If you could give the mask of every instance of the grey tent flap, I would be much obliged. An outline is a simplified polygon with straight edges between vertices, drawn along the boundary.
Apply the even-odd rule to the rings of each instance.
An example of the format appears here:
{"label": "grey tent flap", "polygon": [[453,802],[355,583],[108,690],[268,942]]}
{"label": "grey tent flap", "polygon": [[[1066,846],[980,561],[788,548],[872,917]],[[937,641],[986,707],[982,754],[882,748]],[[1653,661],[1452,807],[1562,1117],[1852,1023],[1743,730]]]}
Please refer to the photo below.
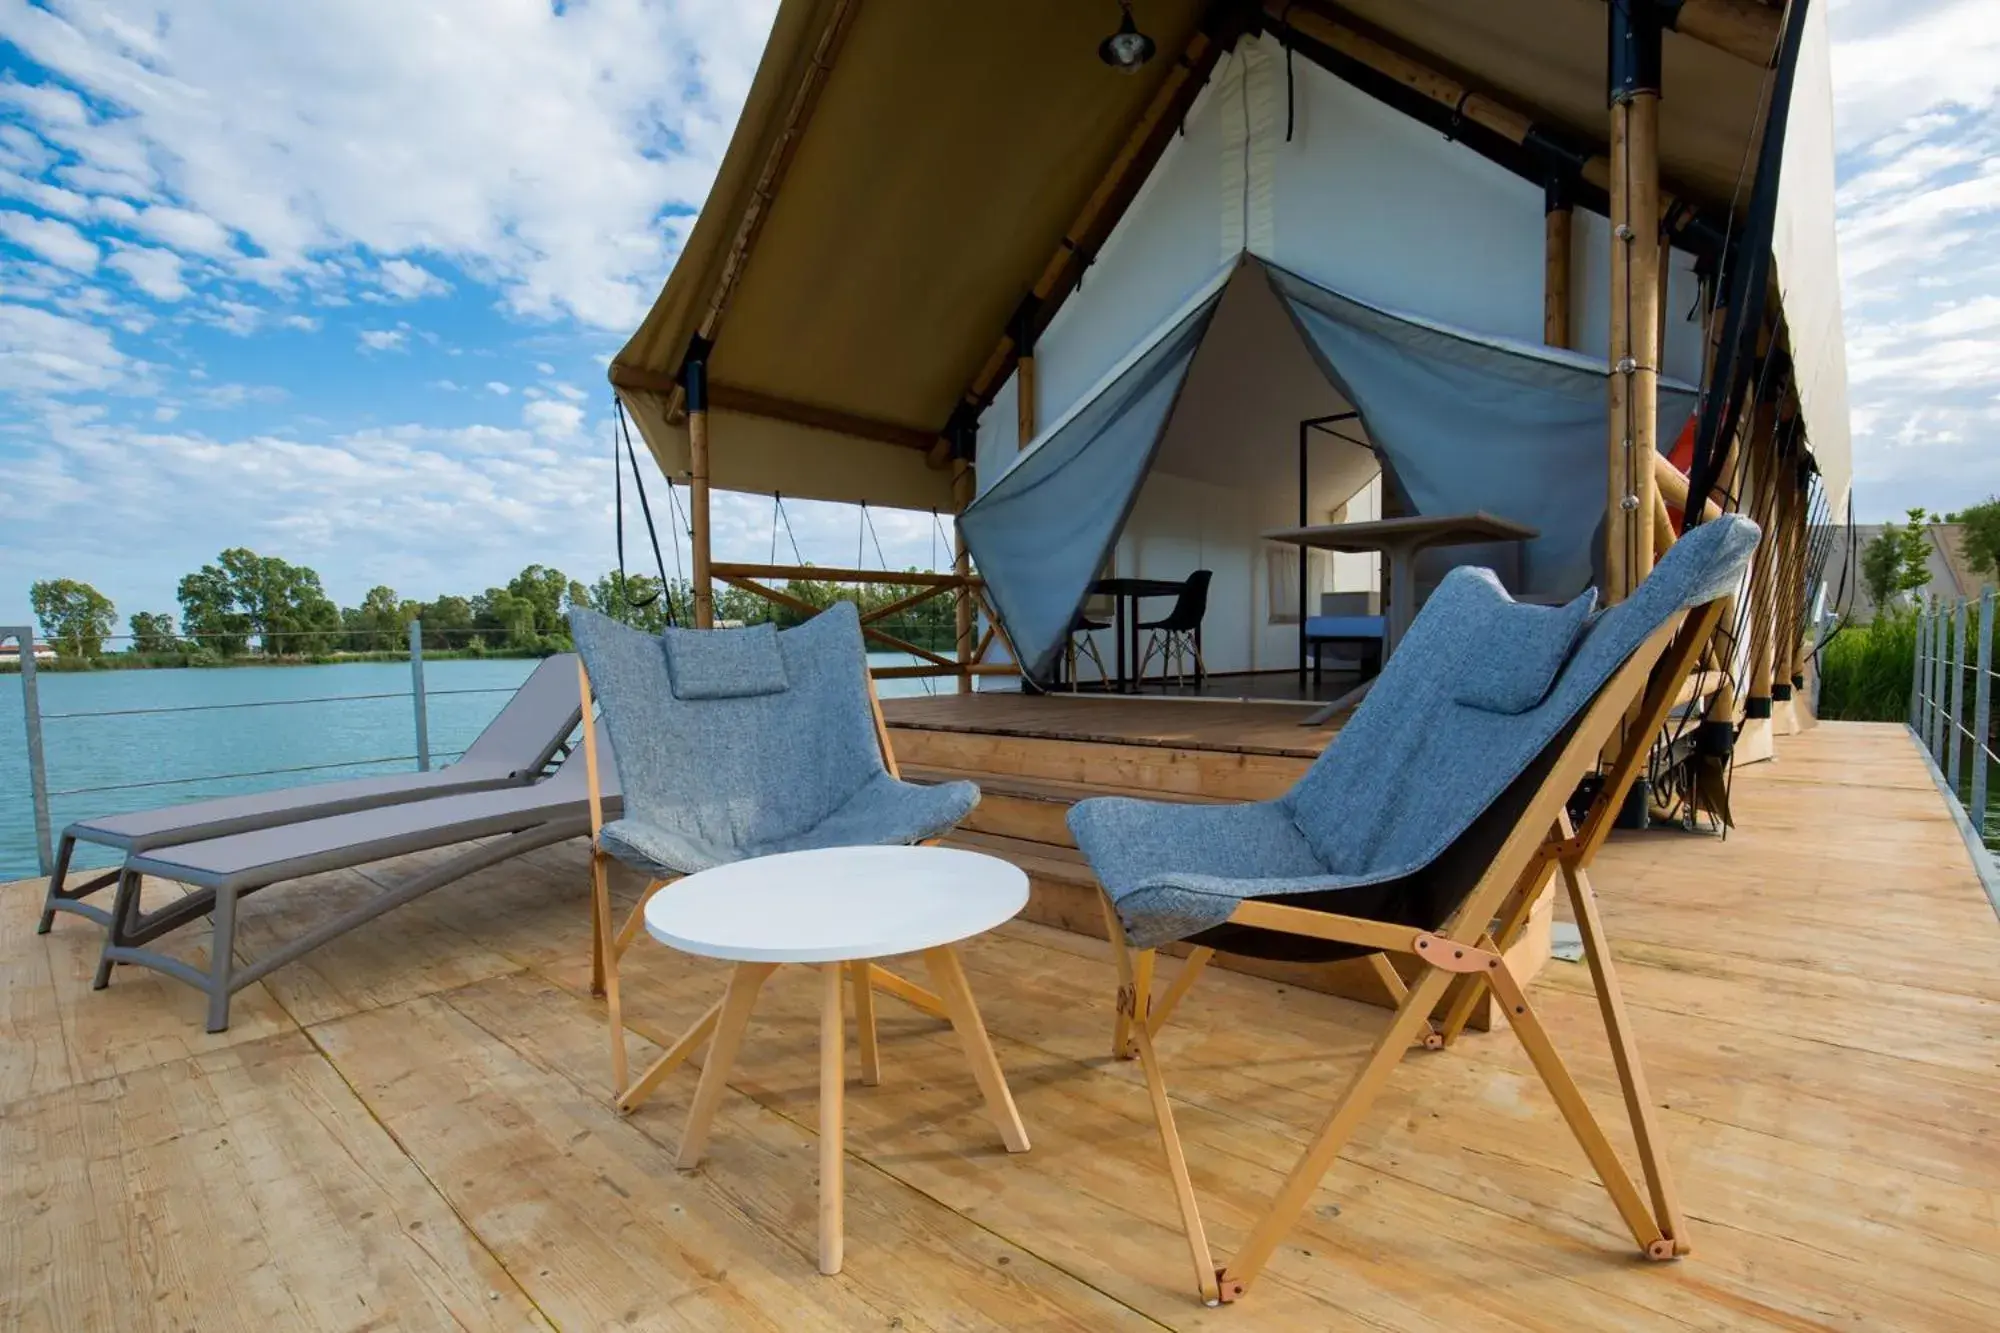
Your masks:
{"label": "grey tent flap", "polygon": [[[1542,536],[1526,545],[1525,591],[1570,597],[1594,581],[1594,548],[1608,486],[1605,367],[1574,356],[1472,337],[1399,317],[1326,290],[1268,263],[1268,275],[1330,379],[1360,412],[1371,440],[1387,456],[1418,513],[1439,514],[1484,510],[1536,527]],[[1659,395],[1659,439],[1669,446],[1693,410],[1695,393],[1662,383]]]}
{"label": "grey tent flap", "polygon": [[1174,405],[1220,297],[1219,289],[1176,323],[1063,420],[961,514],[959,527],[1029,677],[1045,680],[1063,644],[1073,616],[1110,553],[1154,457]]}
{"label": "grey tent flap", "polygon": [[[1390,313],[1332,292],[1247,254],[1229,276],[1159,331],[1068,413],[961,515],[960,528],[1023,666],[1031,678],[1046,679],[1091,583],[1112,551],[1158,454],[1184,384],[1223,295],[1235,282],[1267,280],[1323,375],[1359,412],[1370,442],[1385,455],[1418,513],[1439,514],[1484,510],[1537,527],[1541,535],[1527,545],[1523,591],[1568,597],[1594,582],[1594,552],[1608,485],[1605,366],[1574,353],[1505,342]],[[1692,412],[1697,395],[1686,386],[1660,385],[1659,439],[1670,443]]]}

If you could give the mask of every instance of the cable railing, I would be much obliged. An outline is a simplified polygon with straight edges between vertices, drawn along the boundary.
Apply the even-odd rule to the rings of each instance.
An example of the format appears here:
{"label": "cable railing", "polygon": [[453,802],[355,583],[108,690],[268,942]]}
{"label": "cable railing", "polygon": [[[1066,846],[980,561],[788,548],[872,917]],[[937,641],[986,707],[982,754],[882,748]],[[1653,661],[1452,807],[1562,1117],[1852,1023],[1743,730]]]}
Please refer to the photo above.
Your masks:
{"label": "cable railing", "polygon": [[1986,847],[2000,845],[2000,823],[1992,818],[1993,777],[2000,764],[1993,737],[1992,714],[1995,592],[1989,588],[1980,599],[1961,599],[1953,604],[1934,601],[1919,609],[1908,724],[1934,762],[1946,785]]}
{"label": "cable railing", "polygon": [[[27,772],[36,858],[41,874],[50,874],[53,864],[53,800],[117,792],[221,785],[275,777],[413,763],[418,771],[429,771],[434,762],[460,757],[462,750],[432,750],[429,739],[429,701],[432,697],[513,694],[515,685],[427,690],[421,621],[411,621],[407,633],[411,679],[409,689],[211,703],[42,711],[35,637],[30,626],[0,626],[0,644],[18,643]],[[411,700],[411,751],[296,764],[271,765],[223,772],[55,787],[49,785],[45,724],[273,709],[292,709],[398,700]]]}

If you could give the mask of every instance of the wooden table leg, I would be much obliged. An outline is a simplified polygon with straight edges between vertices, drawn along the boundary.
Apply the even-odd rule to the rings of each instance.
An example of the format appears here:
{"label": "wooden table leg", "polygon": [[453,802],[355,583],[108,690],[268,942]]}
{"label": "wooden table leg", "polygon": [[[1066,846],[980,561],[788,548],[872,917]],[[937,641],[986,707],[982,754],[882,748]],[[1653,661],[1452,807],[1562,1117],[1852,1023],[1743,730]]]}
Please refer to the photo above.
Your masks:
{"label": "wooden table leg", "polygon": [[847,965],[854,996],[858,1046],[860,1055],[862,1083],[866,1086],[877,1086],[880,1082],[880,1068],[870,963],[861,960]]}
{"label": "wooden table leg", "polygon": [[847,966],[839,962],[821,965],[822,985],[820,1052],[819,1151],[819,1272],[830,1275],[841,1272],[844,1244],[843,1195],[844,1135],[844,1026],[843,977]]}
{"label": "wooden table leg", "polygon": [[693,1169],[700,1161],[716,1109],[722,1095],[758,993],[765,979],[777,968],[775,963],[738,963],[731,975],[675,1164],[682,1170]]}
{"label": "wooden table leg", "polygon": [[956,953],[949,945],[925,951],[924,957],[936,987],[950,1013],[952,1023],[959,1036],[972,1071],[1007,1151],[1026,1152],[1031,1145],[989,1040]]}

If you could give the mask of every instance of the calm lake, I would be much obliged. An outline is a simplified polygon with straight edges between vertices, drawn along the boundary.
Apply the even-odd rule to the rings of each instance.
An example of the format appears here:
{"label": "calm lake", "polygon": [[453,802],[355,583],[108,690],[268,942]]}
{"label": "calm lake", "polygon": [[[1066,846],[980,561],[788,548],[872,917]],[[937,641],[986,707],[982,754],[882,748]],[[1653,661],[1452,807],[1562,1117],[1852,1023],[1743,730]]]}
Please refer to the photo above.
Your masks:
{"label": "calm lake", "polygon": [[[74,819],[263,789],[415,768],[414,724],[409,665],[391,662],[328,665],[42,673],[37,676],[54,832]],[[434,766],[449,761],[472,740],[536,664],[526,659],[432,661],[425,665],[429,738]],[[0,882],[38,874],[19,675],[0,675]],[[954,688],[952,681],[897,680],[880,682],[883,695],[907,695]],[[77,858],[80,865],[111,864],[112,852],[86,847]],[[875,654],[870,659],[884,665],[912,661],[897,654]],[[332,702],[242,706],[331,697]],[[333,765],[290,774],[269,771]],[[193,712],[134,712],[188,708]]]}

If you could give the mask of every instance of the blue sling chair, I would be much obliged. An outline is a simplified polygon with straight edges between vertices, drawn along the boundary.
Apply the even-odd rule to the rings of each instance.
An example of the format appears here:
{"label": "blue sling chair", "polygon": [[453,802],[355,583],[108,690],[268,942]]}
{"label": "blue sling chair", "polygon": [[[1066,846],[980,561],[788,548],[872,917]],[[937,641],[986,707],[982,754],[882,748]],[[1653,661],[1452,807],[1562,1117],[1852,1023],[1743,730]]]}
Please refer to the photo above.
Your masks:
{"label": "blue sling chair", "polygon": [[[591,789],[593,991],[607,1000],[618,1108],[628,1113],[714,1032],[720,1001],[629,1084],[617,966],[639,931],[646,901],[680,876],[751,857],[816,848],[924,843],[946,834],[978,802],[978,787],[966,781],[924,786],[901,782],[866,662],[858,615],[852,603],[838,602],[808,622],[783,633],[768,624],[735,630],[668,630],[656,637],[584,609],[570,612],[585,716],[599,699],[623,797],[622,817],[606,823],[596,798],[599,785],[594,739],[586,730],[585,760]],[[849,964],[865,1055],[873,1050],[872,993],[878,988],[948,1021],[948,1012],[935,995],[871,962]],[[614,930],[607,865],[615,858],[648,880],[639,903]]]}
{"label": "blue sling chair", "polygon": [[[1353,717],[1294,788],[1277,800],[1233,806],[1195,806],[1116,798],[1079,802],[1069,824],[1096,873],[1119,978],[1114,1054],[1141,1060],[1201,1295],[1210,1304],[1237,1300],[1266,1264],[1410,1046],[1447,1046],[1488,987],[1646,1257],[1663,1261],[1688,1252],[1688,1242],[1586,871],[1739,582],[1760,534],[1751,521],[1726,515],[1688,532],[1623,603],[1593,615],[1594,592],[1560,608],[1515,604],[1488,570],[1456,569],[1441,584]],[[1392,1018],[1232,1262],[1219,1269],[1212,1259],[1152,1038],[1214,952],[1298,961],[1367,958],[1397,1004]],[[1571,1078],[1504,957],[1544,887],[1559,873],[1576,914],[1651,1199],[1642,1197]],[[1621,732],[1624,738],[1580,827],[1572,826],[1566,802]],[[1170,987],[1153,998],[1154,951],[1176,941],[1195,946]],[[1415,966],[1408,982],[1389,962],[1391,955]]]}

